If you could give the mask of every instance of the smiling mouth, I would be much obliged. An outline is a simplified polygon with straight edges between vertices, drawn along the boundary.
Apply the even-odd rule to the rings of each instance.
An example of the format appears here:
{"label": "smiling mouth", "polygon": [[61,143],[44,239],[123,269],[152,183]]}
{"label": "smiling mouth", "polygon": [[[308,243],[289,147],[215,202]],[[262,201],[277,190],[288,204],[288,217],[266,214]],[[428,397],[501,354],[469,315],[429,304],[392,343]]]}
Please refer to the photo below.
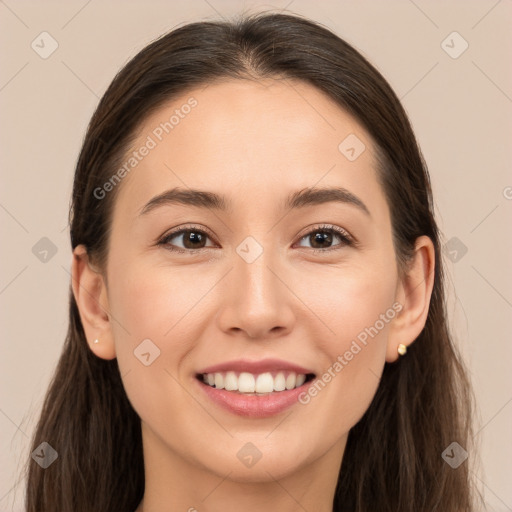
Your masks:
{"label": "smiling mouth", "polygon": [[251,396],[263,396],[278,393],[295,389],[302,386],[315,378],[315,374],[311,373],[303,374],[290,371],[267,372],[256,374],[245,372],[226,371],[228,372],[221,372],[197,374],[196,377],[200,382],[215,389],[221,389],[232,392],[236,394]]}

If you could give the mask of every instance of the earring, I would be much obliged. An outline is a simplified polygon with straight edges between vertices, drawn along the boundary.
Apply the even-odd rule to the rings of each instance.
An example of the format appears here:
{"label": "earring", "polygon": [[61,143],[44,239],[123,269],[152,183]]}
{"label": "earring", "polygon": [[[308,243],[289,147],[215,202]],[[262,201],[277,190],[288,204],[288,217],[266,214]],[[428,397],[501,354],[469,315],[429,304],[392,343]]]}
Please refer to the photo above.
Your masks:
{"label": "earring", "polygon": [[403,344],[399,344],[398,348],[397,349],[398,354],[401,356],[405,355],[407,351],[407,346]]}
{"label": "earring", "polygon": [[95,339],[93,343],[95,344],[99,343],[99,339]]}

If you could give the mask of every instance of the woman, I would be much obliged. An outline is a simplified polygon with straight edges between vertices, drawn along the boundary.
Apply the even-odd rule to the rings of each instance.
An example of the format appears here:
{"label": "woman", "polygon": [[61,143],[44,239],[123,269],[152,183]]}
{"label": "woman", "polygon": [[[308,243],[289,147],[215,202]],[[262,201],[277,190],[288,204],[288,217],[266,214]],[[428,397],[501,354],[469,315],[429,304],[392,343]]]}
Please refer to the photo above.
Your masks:
{"label": "woman", "polygon": [[73,254],[69,333],[34,436],[32,450],[46,441],[59,456],[45,469],[31,461],[27,486],[27,511],[52,511],[268,510],[351,511],[472,511],[468,463],[463,456],[470,440],[470,394],[466,373],[452,343],[446,317],[441,256],[428,173],[404,109],[383,77],[351,46],[323,27],[299,16],[262,13],[234,21],[193,23],[168,33],[142,50],[116,76],[93,115],[77,164],[70,217]]}

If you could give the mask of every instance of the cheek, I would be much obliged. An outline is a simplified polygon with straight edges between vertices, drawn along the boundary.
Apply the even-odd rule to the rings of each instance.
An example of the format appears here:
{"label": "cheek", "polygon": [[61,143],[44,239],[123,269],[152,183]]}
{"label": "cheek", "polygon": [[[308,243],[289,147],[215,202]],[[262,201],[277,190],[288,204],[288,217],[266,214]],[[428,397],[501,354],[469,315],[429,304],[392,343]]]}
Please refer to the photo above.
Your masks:
{"label": "cheek", "polygon": [[[348,350],[352,340],[358,339],[364,343],[366,331],[377,323],[378,335],[371,337],[382,340],[386,337],[390,319],[394,316],[392,306],[395,300],[395,294],[397,280],[391,263],[384,273],[379,267],[352,268],[338,273],[334,272],[321,286],[311,287],[308,296],[308,300],[320,318],[324,320],[327,336],[322,344],[322,348],[334,358],[342,351]],[[383,324],[381,317],[388,312]]]}
{"label": "cheek", "polygon": [[[211,286],[208,282],[179,269],[151,267],[141,261],[124,269],[119,268],[112,273],[111,285],[112,292],[110,297],[112,314],[126,327],[125,331],[117,329],[122,339],[126,339],[126,331],[130,333],[131,342],[138,343],[147,338],[152,339],[162,350],[166,344],[173,343],[173,348],[179,348],[180,340],[186,339],[184,331],[187,327],[187,315],[192,314],[201,296],[205,294]],[[175,336],[178,331],[180,336]]]}
{"label": "cheek", "polygon": [[[122,375],[129,375],[127,382],[127,392],[139,396],[151,396],[155,386],[161,390],[171,384],[166,382],[164,388],[162,380],[169,381],[170,377],[164,369],[175,375],[176,366],[190,349],[189,340],[194,338],[185,333],[188,325],[187,316],[200,296],[200,286],[187,286],[179,272],[149,267],[138,260],[136,264],[112,266],[109,282],[109,304],[113,320],[112,325],[117,359]],[[138,382],[137,386],[130,388],[130,382]]]}
{"label": "cheek", "polygon": [[191,329],[188,315],[201,296],[206,292],[206,282],[201,283],[197,286],[187,286],[182,273],[158,268],[150,268],[139,261],[138,264],[124,267],[120,266],[112,272],[109,280],[111,292],[109,297],[112,315],[115,320],[112,324],[116,350],[116,354],[126,393],[132,405],[143,421],[154,426],[160,425],[161,430],[177,431],[178,426],[172,420],[178,410],[186,410],[190,406],[179,382],[180,364],[194,347],[191,340],[198,339],[185,331]]}
{"label": "cheek", "polygon": [[388,272],[358,272],[354,270],[330,281],[327,293],[320,293],[320,289],[310,299],[320,317],[330,329],[324,331],[328,334],[316,342],[317,348],[325,355],[323,373],[317,377],[317,382],[303,398],[303,403],[311,405],[311,413],[318,412],[320,417],[330,416],[334,420],[328,428],[332,430],[333,435],[340,430],[347,431],[360,419],[370,404],[377,389],[382,371],[384,367],[389,328],[396,312],[393,306],[395,300],[396,276],[388,269]]}

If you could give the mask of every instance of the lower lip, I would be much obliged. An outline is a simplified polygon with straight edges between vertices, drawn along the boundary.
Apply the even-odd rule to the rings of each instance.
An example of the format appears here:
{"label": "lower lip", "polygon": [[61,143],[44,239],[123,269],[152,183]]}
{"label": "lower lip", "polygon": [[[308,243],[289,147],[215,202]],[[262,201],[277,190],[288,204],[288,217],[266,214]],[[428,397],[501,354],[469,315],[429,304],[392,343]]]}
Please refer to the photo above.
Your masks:
{"label": "lower lip", "polygon": [[199,385],[210,399],[225,409],[235,414],[248,417],[261,418],[269,417],[277,414],[285,410],[298,402],[298,398],[301,393],[305,392],[313,380],[311,380],[294,389],[270,393],[264,396],[250,395],[218,389],[210,386],[197,379],[195,379]]}

